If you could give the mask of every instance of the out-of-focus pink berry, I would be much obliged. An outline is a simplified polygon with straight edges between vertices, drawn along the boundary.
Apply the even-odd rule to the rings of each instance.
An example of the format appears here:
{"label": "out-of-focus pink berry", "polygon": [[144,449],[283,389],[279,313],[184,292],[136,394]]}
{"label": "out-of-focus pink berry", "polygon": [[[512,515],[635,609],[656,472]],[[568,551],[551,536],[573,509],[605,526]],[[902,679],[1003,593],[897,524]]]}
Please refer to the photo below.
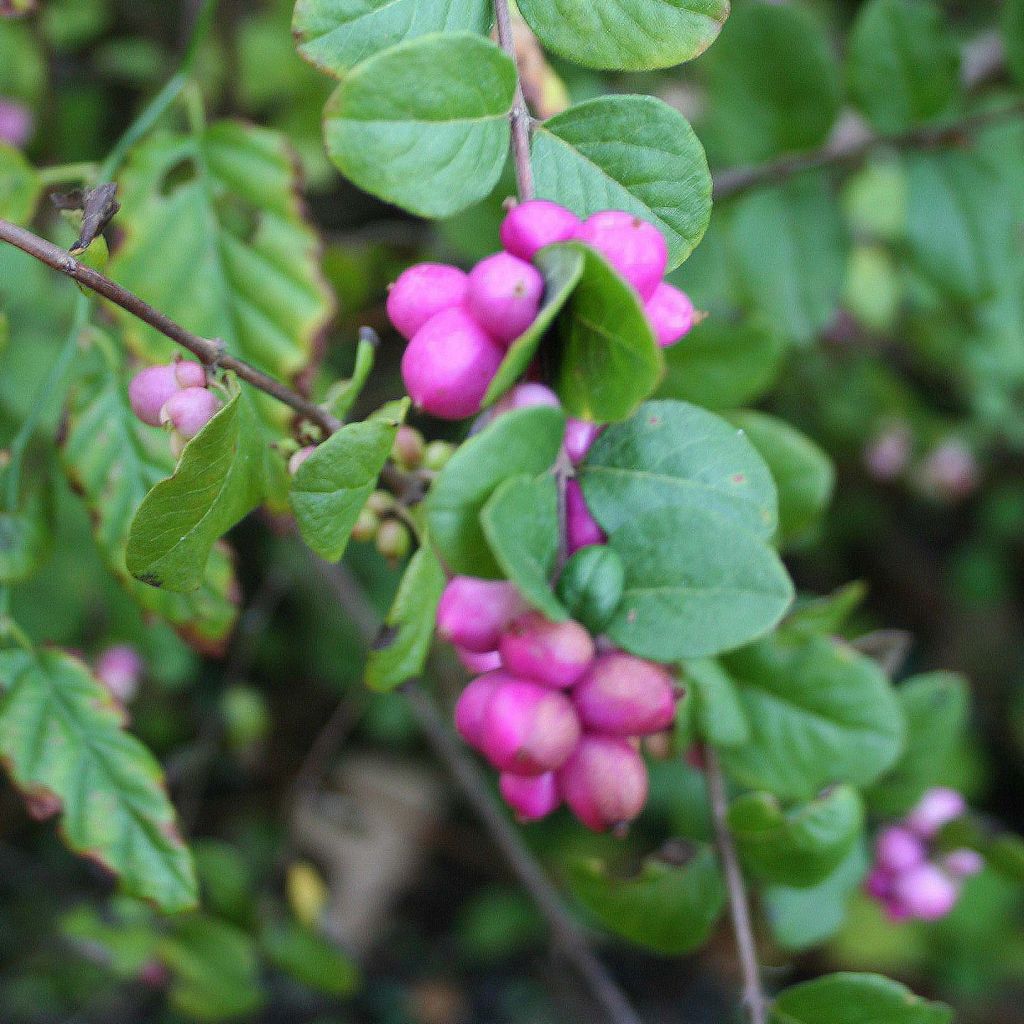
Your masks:
{"label": "out-of-focus pink berry", "polygon": [[183,389],[174,393],[167,399],[161,412],[161,422],[170,423],[182,438],[189,440],[196,436],[214,416],[220,408],[220,404],[216,396],[206,388],[194,387]]}
{"label": "out-of-focus pink berry", "polygon": [[580,738],[580,726],[571,702],[560,692],[535,682],[507,677],[506,672],[495,673],[503,677],[485,707],[480,746],[485,755],[497,769],[523,775],[537,775],[562,767]]}
{"label": "out-of-focus pink berry", "polygon": [[600,425],[573,417],[569,417],[567,421],[566,430],[564,438],[564,447],[573,465],[578,465],[583,462],[597,437],[603,429]]}
{"label": "out-of-focus pink berry", "polygon": [[523,260],[531,261],[538,251],[548,245],[571,240],[583,223],[575,214],[556,203],[546,200],[531,200],[514,206],[506,216],[502,224],[500,234],[502,245],[511,254]]}
{"label": "out-of-focus pink berry", "polygon": [[602,254],[615,269],[640,295],[644,303],[652,297],[666,270],[668,257],[667,243],[661,233],[656,227],[631,213],[611,210],[596,213],[583,223],[576,236],[578,240],[587,244]]}
{"label": "out-of-focus pink berry", "polygon": [[23,148],[31,137],[34,125],[32,113],[26,106],[8,99],[0,98],[0,143],[5,143],[17,149]]}
{"label": "out-of-focus pink berry", "polygon": [[981,872],[984,867],[984,858],[975,850],[964,848],[951,851],[942,858],[942,867],[955,878],[965,878],[973,876]]}
{"label": "out-of-focus pink berry", "polygon": [[95,675],[120,703],[127,705],[135,697],[144,668],[143,660],[136,649],[128,645],[115,645],[102,652],[97,659],[94,668]]}
{"label": "out-of-focus pink berry", "polygon": [[461,270],[450,265],[433,263],[422,263],[405,270],[390,288],[386,302],[387,313],[393,325],[407,339],[411,339],[435,314],[460,306],[465,299],[468,289],[468,276]]}
{"label": "out-of-focus pink berry", "polygon": [[495,339],[507,344],[524,332],[533,322],[537,315],[544,289],[544,279],[530,263],[504,252],[499,252],[480,261],[470,272],[466,305],[476,321]]}
{"label": "out-of-focus pink berry", "polygon": [[461,693],[456,703],[454,711],[454,720],[457,731],[470,746],[480,750],[482,742],[486,709],[499,684],[510,681],[510,677],[500,672],[492,672],[472,680]]}
{"label": "out-of-focus pink berry", "polygon": [[473,653],[484,654],[497,651],[503,633],[513,619],[524,611],[525,606],[515,586],[511,582],[486,580],[465,576],[455,576],[447,584],[438,606],[436,630],[441,638]]}
{"label": "out-of-focus pink berry", "polygon": [[309,445],[301,448],[294,452],[289,459],[288,464],[289,474],[294,475],[298,470],[313,453],[315,450],[315,446]]}
{"label": "out-of-focus pink berry", "polygon": [[516,813],[517,818],[523,822],[540,820],[555,810],[561,803],[555,773],[549,772],[535,776],[527,776],[504,772],[499,775],[499,789],[504,800]]}
{"label": "out-of-focus pink berry", "polygon": [[588,631],[575,621],[552,622],[539,613],[531,612],[515,620],[501,638],[500,649],[503,665],[510,671],[525,678],[560,688],[570,687],[578,681],[593,660],[595,653],[594,643]]}
{"label": "out-of-focus pink berry", "polygon": [[648,788],[647,772],[642,758],[630,743],[620,738],[586,734],[580,741],[572,755],[558,774],[559,789],[562,797],[579,820],[593,831],[621,828],[638,816],[646,801]]}
{"label": "out-of-focus pink berry", "polygon": [[889,428],[876,436],[864,449],[863,460],[865,467],[872,478],[880,482],[890,482],[900,477],[908,466],[912,451],[913,440],[909,428],[905,425],[897,425]]}
{"label": "out-of-focus pink berry", "polygon": [[161,426],[161,410],[165,404],[180,388],[176,377],[175,366],[171,364],[148,367],[135,375],[129,385],[129,401],[135,415],[143,422],[153,426]]}
{"label": "out-of-focus pink berry", "polygon": [[623,652],[602,654],[593,663],[573,692],[573,700],[582,725],[587,730],[621,737],[648,735],[667,729],[674,720],[676,703],[675,680],[664,667]]}
{"label": "out-of-focus pink berry", "polygon": [[936,447],[926,458],[920,468],[920,479],[930,492],[947,501],[959,501],[969,496],[979,484],[979,466],[973,453],[961,440],[949,439]]}
{"label": "out-of-focus pink berry", "polygon": [[175,380],[180,388],[205,387],[207,382],[206,377],[206,372],[203,366],[197,362],[190,360],[181,360],[173,363]]}
{"label": "out-of-focus pink berry", "polygon": [[906,825],[921,836],[927,838],[933,837],[941,828],[963,815],[967,809],[966,802],[960,793],[952,789],[944,787],[936,787],[927,791],[905,819]]}
{"label": "out-of-focus pink berry", "polygon": [[404,353],[401,365],[403,379],[409,394],[418,408],[442,419],[463,419],[478,412],[484,395],[502,360],[504,351],[464,309],[456,308],[438,313],[423,325],[412,338]]}
{"label": "out-of-focus pink berry", "polygon": [[891,873],[900,873],[918,865],[926,859],[927,852],[921,838],[908,829],[898,826],[891,826],[880,831],[876,840],[875,848],[876,862],[882,869]]}
{"label": "out-of-focus pink berry", "polygon": [[568,551],[570,555],[581,548],[605,543],[607,538],[604,532],[591,514],[579,483],[574,479],[568,481],[566,492],[566,530]]}
{"label": "out-of-focus pink berry", "polygon": [[892,891],[893,875],[876,865],[869,873],[864,882],[864,890],[876,900],[880,902],[888,900]]}
{"label": "out-of-focus pink berry", "polygon": [[456,647],[456,654],[461,664],[470,672],[476,674],[491,672],[501,668],[503,664],[499,651],[476,652],[460,647]]}
{"label": "out-of-focus pink berry", "polygon": [[900,923],[908,920],[914,916],[910,909],[896,898],[891,895],[882,901],[883,910],[888,920],[894,923]]}
{"label": "out-of-focus pink berry", "polygon": [[664,348],[673,345],[689,332],[694,325],[695,313],[693,304],[688,295],[679,289],[662,281],[656,287],[653,293],[645,304],[645,312],[654,332],[658,345]]}
{"label": "out-of-focus pink berry", "polygon": [[925,921],[935,921],[947,915],[954,907],[959,895],[959,885],[936,865],[927,862],[895,877],[891,898],[912,916]]}
{"label": "out-of-focus pink berry", "polygon": [[499,414],[520,409],[542,406],[557,408],[561,407],[560,401],[554,391],[542,384],[534,382],[525,382],[516,385],[507,392],[492,408],[495,414]]}

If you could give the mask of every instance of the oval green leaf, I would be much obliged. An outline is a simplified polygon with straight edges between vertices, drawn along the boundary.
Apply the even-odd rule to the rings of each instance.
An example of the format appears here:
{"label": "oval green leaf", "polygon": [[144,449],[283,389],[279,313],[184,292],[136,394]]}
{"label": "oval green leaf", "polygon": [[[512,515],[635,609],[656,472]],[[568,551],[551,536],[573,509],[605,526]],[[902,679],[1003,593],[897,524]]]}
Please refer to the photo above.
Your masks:
{"label": "oval green leaf", "polygon": [[952,1024],[953,1012],[947,1005],[923,1000],[903,985],[878,975],[849,973],[838,973],[791,987],[778,996],[771,1010],[771,1024]]}

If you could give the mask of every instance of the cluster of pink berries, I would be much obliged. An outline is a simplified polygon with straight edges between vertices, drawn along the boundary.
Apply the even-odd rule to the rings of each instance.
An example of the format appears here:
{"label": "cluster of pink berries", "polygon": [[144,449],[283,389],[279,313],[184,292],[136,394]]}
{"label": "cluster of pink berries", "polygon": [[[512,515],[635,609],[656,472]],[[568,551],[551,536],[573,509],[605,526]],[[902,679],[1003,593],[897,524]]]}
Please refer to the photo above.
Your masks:
{"label": "cluster of pink berries", "polygon": [[185,443],[195,437],[220,409],[220,401],[207,387],[206,370],[199,363],[186,360],[175,360],[168,364],[153,366],[139,372],[129,384],[129,400],[135,415],[143,422],[152,426],[169,426],[172,431],[172,446],[178,455]]}
{"label": "cluster of pink berries", "polygon": [[432,263],[418,264],[401,274],[388,293],[387,312],[394,326],[409,342],[402,360],[402,372],[407,391],[417,407],[442,419],[461,419],[475,414],[511,343],[530,327],[537,315],[544,295],[544,278],[530,261],[546,245],[573,240],[585,243],[601,253],[640,296],[660,346],[672,345],[689,331],[695,320],[693,304],[685,293],[663,281],[668,255],[665,239],[655,227],[630,213],[604,210],[583,221],[564,207],[546,200],[532,200],[513,207],[500,228],[504,250],[482,260],[467,274],[454,266]]}
{"label": "cluster of pink berries", "polygon": [[32,115],[28,108],[16,101],[0,97],[0,143],[5,143],[15,148],[23,148],[29,140],[32,134],[34,125]]}
{"label": "cluster of pink berries", "polygon": [[104,650],[97,658],[93,667],[95,675],[117,701],[123,705],[129,704],[136,695],[145,667],[142,657],[136,649],[129,645],[114,645]]}
{"label": "cluster of pink berries", "polygon": [[465,666],[477,675],[464,690],[455,707],[455,725],[465,741],[483,754],[498,771],[501,795],[522,821],[541,820],[564,802],[582,823],[596,831],[622,829],[641,812],[647,797],[647,770],[637,747],[639,738],[662,732],[672,726],[678,693],[675,680],[666,668],[614,649],[599,650],[588,630],[576,621],[553,622],[525,606],[513,583],[456,576],[447,585],[438,608],[437,634],[454,644]]}
{"label": "cluster of pink berries", "polygon": [[866,892],[881,903],[890,921],[914,919],[933,921],[946,916],[956,905],[964,879],[977,873],[983,868],[983,859],[975,850],[957,849],[944,854],[936,854],[933,848],[936,835],[946,825],[965,813],[966,804],[961,794],[948,788],[935,788],[926,792],[914,809],[898,824],[887,827],[880,832],[876,841],[874,866],[865,883]]}

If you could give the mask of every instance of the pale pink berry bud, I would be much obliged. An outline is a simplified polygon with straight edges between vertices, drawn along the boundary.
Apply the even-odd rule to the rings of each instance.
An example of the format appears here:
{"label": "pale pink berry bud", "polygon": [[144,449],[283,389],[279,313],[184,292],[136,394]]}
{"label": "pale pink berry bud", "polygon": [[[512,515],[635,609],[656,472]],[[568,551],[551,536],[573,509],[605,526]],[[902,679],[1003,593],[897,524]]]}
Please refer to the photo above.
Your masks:
{"label": "pale pink berry bud", "polygon": [[931,838],[942,828],[965,813],[967,807],[963,796],[952,788],[936,787],[927,791],[905,819],[906,825],[921,836]]}
{"label": "pale pink berry bud", "polygon": [[951,851],[942,858],[942,867],[955,878],[965,878],[973,876],[981,872],[984,867],[984,860],[980,853],[971,849],[964,848]]}
{"label": "pale pink berry bud", "polygon": [[881,867],[876,865],[869,873],[864,882],[864,889],[871,897],[880,902],[887,901],[891,896],[894,877]]}
{"label": "pale pink berry bud", "polygon": [[505,252],[499,252],[480,261],[469,274],[469,288],[465,304],[475,319],[494,339],[507,344],[524,332],[533,322],[537,315],[544,289],[544,278],[531,264]]}
{"label": "pale pink berry bud", "polygon": [[620,829],[638,816],[646,801],[648,787],[646,767],[640,754],[625,740],[614,737],[587,735],[582,738],[572,755],[558,774],[559,789],[562,797],[579,820],[593,831]]}
{"label": "pale pink berry bud", "polygon": [[580,739],[580,726],[571,702],[564,694],[538,683],[511,677],[503,672],[495,674],[503,677],[484,709],[481,743],[482,751],[497,769],[523,775],[537,775],[562,767]]}
{"label": "pale pink berry bud", "polygon": [[495,671],[503,667],[499,651],[476,652],[460,647],[456,647],[456,654],[460,663],[471,673],[480,674]]}
{"label": "pale pink berry bud", "polygon": [[937,920],[947,915],[953,908],[959,896],[959,885],[934,864],[926,862],[896,877],[893,886],[892,898],[899,908],[904,908],[910,916],[927,921]]}
{"label": "pale pink berry bud", "polygon": [[143,422],[153,426],[161,426],[161,410],[165,404],[179,389],[174,364],[148,367],[135,375],[129,385],[129,401],[135,415]]}
{"label": "pale pink berry bud", "polygon": [[650,735],[668,728],[674,720],[677,695],[675,679],[664,667],[623,652],[603,654],[596,659],[573,692],[573,700],[582,725],[589,731],[624,737]]}
{"label": "pale pink berry bud", "polygon": [[553,687],[564,688],[570,687],[578,681],[594,659],[595,651],[593,639],[583,626],[574,621],[552,622],[539,613],[530,612],[514,621],[501,639],[499,648],[504,666],[515,674]]}
{"label": "pale pink berry bud", "polygon": [[23,105],[14,101],[0,98],[0,143],[5,143],[20,150],[30,139],[33,129],[33,118],[29,109]]}
{"label": "pale pink berry bud", "polygon": [[127,645],[117,645],[107,649],[97,658],[94,668],[95,675],[121,704],[128,704],[136,694],[144,668],[143,660],[135,648]]}
{"label": "pale pink berry bud", "polygon": [[457,731],[468,744],[481,751],[486,709],[499,684],[510,680],[509,675],[499,672],[491,672],[472,680],[461,693],[455,705],[454,720]]}
{"label": "pale pink berry bud", "polygon": [[494,581],[465,576],[455,576],[447,583],[437,610],[436,630],[439,637],[468,651],[480,654],[497,651],[503,633],[513,619],[522,613],[525,606],[515,586],[507,581]]}
{"label": "pale pink berry bud", "polygon": [[289,459],[288,464],[289,474],[294,475],[298,470],[313,453],[315,450],[315,446],[309,445],[301,448],[294,452]]}
{"label": "pale pink berry bud", "polygon": [[177,391],[168,398],[161,412],[161,421],[172,425],[176,432],[187,441],[193,439],[219,410],[220,404],[216,396],[206,388],[193,387]]}
{"label": "pale pink berry bud", "polygon": [[596,213],[585,221],[576,235],[577,239],[597,250],[638,293],[645,302],[652,297],[666,270],[668,257],[667,245],[660,231],[651,224],[628,212],[610,210]]}
{"label": "pale pink berry bud", "polygon": [[591,515],[579,483],[575,480],[568,480],[566,492],[566,530],[569,555],[586,546],[604,544],[607,539],[605,533]]}
{"label": "pale pink berry bud", "polygon": [[514,810],[519,821],[524,822],[540,820],[555,810],[561,804],[555,773],[549,772],[535,776],[527,776],[504,772],[499,777],[499,790],[506,803]]}
{"label": "pale pink berry bud", "polygon": [[919,836],[908,829],[900,826],[891,826],[881,830],[877,837],[875,845],[875,857],[877,865],[884,870],[891,873],[901,873],[922,863],[926,858],[927,851]]}
{"label": "pale pink berry bud", "polygon": [[896,425],[877,435],[864,449],[863,460],[865,467],[872,478],[881,482],[890,482],[897,479],[907,469],[912,451],[912,436],[908,427],[904,425]]}
{"label": "pale pink berry bud", "polygon": [[433,263],[422,263],[408,269],[401,274],[389,290],[386,306],[388,316],[394,326],[408,340],[437,313],[460,306],[465,299],[468,288],[468,277],[462,270],[449,265]]}
{"label": "pale pink berry bud", "polygon": [[435,315],[415,334],[406,349],[401,363],[402,375],[408,392],[417,407],[437,417],[447,419],[463,419],[478,412],[483,398],[505,354],[500,345],[486,333],[464,309],[449,309]]}
{"label": "pale pink berry bud", "polygon": [[597,437],[603,429],[600,425],[573,417],[569,417],[567,421],[566,430],[564,438],[564,446],[570,460],[575,466],[583,462]]}
{"label": "pale pink berry bud", "polygon": [[190,360],[180,360],[173,364],[175,378],[179,388],[205,387],[207,383],[205,369],[201,364]]}
{"label": "pale pink berry bud", "polygon": [[976,489],[979,481],[979,466],[973,453],[962,441],[951,439],[939,445],[929,454],[920,468],[920,478],[928,490],[944,500],[954,501],[965,499]]}
{"label": "pale pink berry bud", "polygon": [[914,916],[910,910],[894,896],[890,896],[882,901],[883,909],[888,920],[893,923],[898,923],[906,921]]}
{"label": "pale pink berry bud", "polygon": [[554,391],[542,384],[533,382],[525,382],[516,385],[507,392],[492,408],[495,415],[520,409],[542,406],[557,408],[561,407],[560,401]]}
{"label": "pale pink berry bud", "polygon": [[531,200],[514,206],[506,216],[500,230],[501,243],[508,252],[523,260],[532,260],[536,253],[545,246],[571,240],[582,225],[580,219],[570,211],[558,204],[547,200]]}
{"label": "pale pink berry bud", "polygon": [[686,293],[668,283],[660,282],[645,305],[645,312],[655,335],[658,345],[663,348],[673,345],[689,332],[694,325],[695,313],[693,303]]}

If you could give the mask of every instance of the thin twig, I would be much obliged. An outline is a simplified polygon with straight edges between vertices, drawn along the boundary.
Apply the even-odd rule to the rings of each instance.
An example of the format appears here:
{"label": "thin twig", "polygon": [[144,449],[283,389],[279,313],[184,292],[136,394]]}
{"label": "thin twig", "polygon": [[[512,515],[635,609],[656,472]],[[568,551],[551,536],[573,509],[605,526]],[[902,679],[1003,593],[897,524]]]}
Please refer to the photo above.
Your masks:
{"label": "thin twig", "polygon": [[531,117],[524,97],[517,59],[515,42],[508,0],[494,0],[495,17],[499,43],[516,65],[516,86],[512,109],[510,113],[511,137],[511,146],[515,168],[518,194],[520,202],[534,198],[534,185],[530,154],[530,135]]}
{"label": "thin twig", "polygon": [[710,745],[705,748],[706,775],[717,845],[728,892],[733,926],[743,978],[743,1000],[748,1012],[751,1024],[765,1024],[767,1004],[761,980],[748,897],[742,872],[727,820],[728,803],[724,776],[717,753]]}

